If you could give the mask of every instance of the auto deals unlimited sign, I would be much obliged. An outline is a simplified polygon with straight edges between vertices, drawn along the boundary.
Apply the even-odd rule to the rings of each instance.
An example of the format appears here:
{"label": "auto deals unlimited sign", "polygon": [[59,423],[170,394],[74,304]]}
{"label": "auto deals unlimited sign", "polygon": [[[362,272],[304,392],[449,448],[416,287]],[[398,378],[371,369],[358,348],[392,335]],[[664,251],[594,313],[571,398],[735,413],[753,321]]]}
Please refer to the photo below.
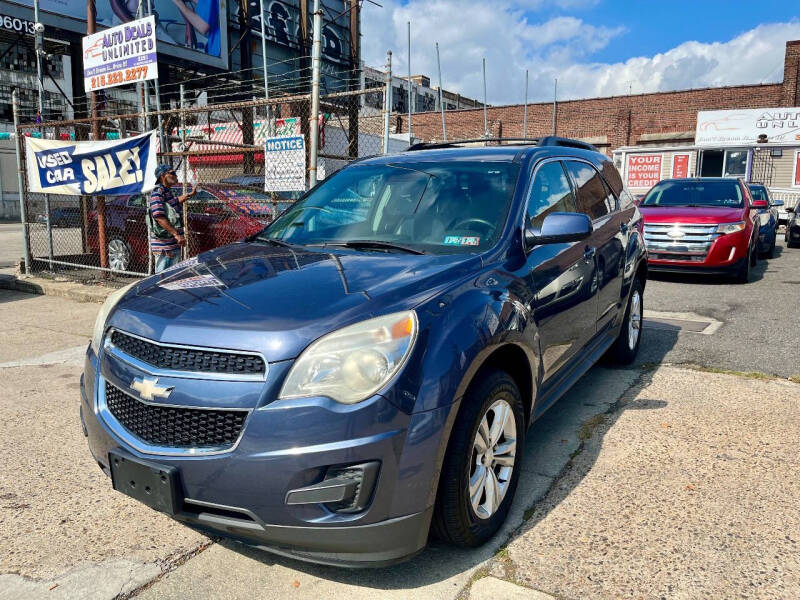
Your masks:
{"label": "auto deals unlimited sign", "polygon": [[748,145],[756,143],[761,135],[765,135],[770,144],[797,144],[800,140],[800,108],[764,108],[759,109],[724,110],[718,111],[698,111],[695,144],[702,146],[715,146]]}
{"label": "auto deals unlimited sign", "polygon": [[84,86],[87,93],[95,90],[112,87],[134,82],[154,79],[158,78],[155,16],[150,16],[145,18],[107,29],[100,33],[84,36],[83,41]]}
{"label": "auto deals unlimited sign", "polygon": [[148,192],[155,186],[156,148],[156,131],[121,140],[105,141],[68,142],[25,137],[28,184],[28,192],[70,195],[123,195]]}

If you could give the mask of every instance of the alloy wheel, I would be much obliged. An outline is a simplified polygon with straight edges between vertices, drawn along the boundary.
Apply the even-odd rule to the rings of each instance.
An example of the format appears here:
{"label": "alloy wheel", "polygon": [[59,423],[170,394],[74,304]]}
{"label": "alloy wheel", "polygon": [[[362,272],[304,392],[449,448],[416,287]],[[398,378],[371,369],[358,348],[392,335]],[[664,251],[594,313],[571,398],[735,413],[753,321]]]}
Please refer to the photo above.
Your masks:
{"label": "alloy wheel", "polygon": [[126,242],[118,238],[114,238],[108,242],[108,260],[109,268],[113,271],[127,271],[130,263],[130,251]]}
{"label": "alloy wheel", "polygon": [[517,438],[516,423],[512,407],[506,400],[500,399],[493,403],[482,417],[473,442],[472,455],[468,485],[469,500],[476,516],[482,519],[488,519],[497,511],[506,494],[514,469],[517,446],[516,442]]}
{"label": "alloy wheel", "polygon": [[628,344],[630,349],[633,350],[636,346],[640,334],[642,317],[642,306],[640,294],[638,290],[634,290],[631,297],[628,325]]}

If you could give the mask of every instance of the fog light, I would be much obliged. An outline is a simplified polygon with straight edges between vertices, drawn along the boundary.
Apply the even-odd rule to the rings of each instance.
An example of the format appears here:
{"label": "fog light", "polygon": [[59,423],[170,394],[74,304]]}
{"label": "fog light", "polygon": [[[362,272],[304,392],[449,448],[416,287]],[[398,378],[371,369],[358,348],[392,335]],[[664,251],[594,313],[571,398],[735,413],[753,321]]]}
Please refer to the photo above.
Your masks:
{"label": "fog light", "polygon": [[349,513],[358,512],[364,509],[369,504],[375,484],[379,467],[379,462],[370,462],[353,465],[329,468],[323,481],[313,485],[288,491],[285,500],[287,505],[322,504],[334,512]]}

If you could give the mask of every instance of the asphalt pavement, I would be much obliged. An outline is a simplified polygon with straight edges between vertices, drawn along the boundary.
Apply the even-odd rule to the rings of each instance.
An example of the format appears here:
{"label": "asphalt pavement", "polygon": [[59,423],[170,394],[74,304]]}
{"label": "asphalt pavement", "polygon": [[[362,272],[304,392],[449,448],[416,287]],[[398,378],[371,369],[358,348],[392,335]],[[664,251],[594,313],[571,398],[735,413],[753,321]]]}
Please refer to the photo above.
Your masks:
{"label": "asphalt pavement", "polygon": [[23,254],[23,243],[20,223],[8,223],[0,222],[0,272],[12,272],[7,270],[18,264]]}
{"label": "asphalt pavement", "polygon": [[713,335],[678,334],[673,330],[647,328],[636,364],[641,365],[663,363],[700,365],[745,372],[758,371],[783,377],[800,376],[800,364],[797,359],[799,335],[796,316],[800,310],[800,248],[786,248],[780,236],[776,249],[776,259],[760,259],[749,284],[738,284],[721,277],[694,275],[654,274],[648,281],[644,297],[644,308],[660,312],[689,313],[719,321],[723,324]]}

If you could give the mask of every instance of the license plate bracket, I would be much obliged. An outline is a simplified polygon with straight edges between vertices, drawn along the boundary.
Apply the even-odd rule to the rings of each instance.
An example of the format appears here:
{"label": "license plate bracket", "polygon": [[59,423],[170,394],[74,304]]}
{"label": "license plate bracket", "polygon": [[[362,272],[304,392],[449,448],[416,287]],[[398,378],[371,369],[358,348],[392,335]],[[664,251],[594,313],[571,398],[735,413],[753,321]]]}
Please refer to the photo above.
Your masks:
{"label": "license plate bracket", "polygon": [[140,459],[126,452],[119,450],[111,450],[108,455],[113,489],[125,494],[156,510],[170,515],[174,515],[179,512],[182,501],[178,484],[178,470],[174,467]]}

